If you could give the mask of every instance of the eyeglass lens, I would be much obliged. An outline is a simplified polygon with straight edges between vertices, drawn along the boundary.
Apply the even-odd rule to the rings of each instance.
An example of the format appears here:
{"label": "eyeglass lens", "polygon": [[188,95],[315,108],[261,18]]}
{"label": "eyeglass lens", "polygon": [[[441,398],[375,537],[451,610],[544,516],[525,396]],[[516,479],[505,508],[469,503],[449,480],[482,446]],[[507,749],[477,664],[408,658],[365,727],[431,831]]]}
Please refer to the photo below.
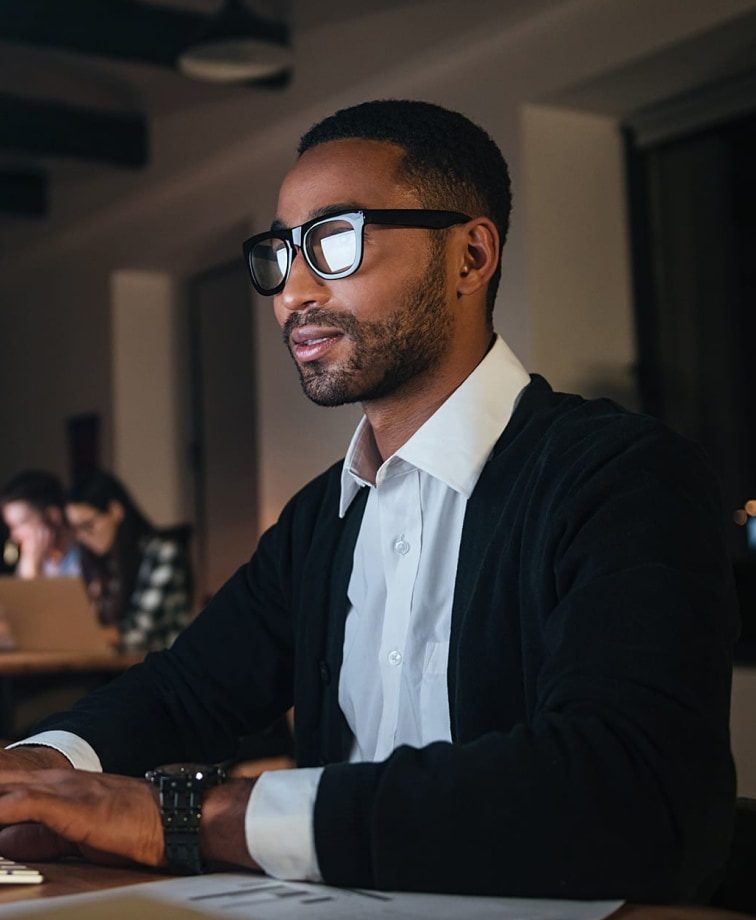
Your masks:
{"label": "eyeglass lens", "polygon": [[354,263],[357,250],[356,232],[351,222],[341,219],[333,219],[316,225],[307,232],[305,239],[305,246],[309,262],[319,271],[329,274],[337,274],[350,268]]}
{"label": "eyeglass lens", "polygon": [[[307,260],[314,269],[327,275],[335,275],[350,269],[355,262],[358,247],[357,232],[351,222],[339,218],[331,220],[326,220],[310,228],[305,235],[303,243]],[[278,287],[286,276],[290,256],[287,244],[282,240],[273,238],[259,242],[250,252],[250,266],[256,279],[261,287],[269,291]]]}
{"label": "eyeglass lens", "polygon": [[266,290],[272,290],[280,284],[286,274],[289,255],[286,243],[278,239],[269,239],[257,243],[252,249],[249,254],[250,267],[260,287]]}

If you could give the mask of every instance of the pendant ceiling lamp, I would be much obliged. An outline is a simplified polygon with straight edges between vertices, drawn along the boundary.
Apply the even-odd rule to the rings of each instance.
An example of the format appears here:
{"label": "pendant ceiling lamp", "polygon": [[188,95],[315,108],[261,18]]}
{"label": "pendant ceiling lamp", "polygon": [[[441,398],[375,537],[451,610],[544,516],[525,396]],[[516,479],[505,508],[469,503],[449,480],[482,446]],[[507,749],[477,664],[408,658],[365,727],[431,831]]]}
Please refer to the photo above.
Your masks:
{"label": "pendant ceiling lamp", "polygon": [[279,77],[287,73],[291,65],[288,27],[282,23],[264,19],[247,8],[242,0],[226,0],[221,10],[177,59],[178,69],[187,76],[210,81],[228,83],[242,83]]}

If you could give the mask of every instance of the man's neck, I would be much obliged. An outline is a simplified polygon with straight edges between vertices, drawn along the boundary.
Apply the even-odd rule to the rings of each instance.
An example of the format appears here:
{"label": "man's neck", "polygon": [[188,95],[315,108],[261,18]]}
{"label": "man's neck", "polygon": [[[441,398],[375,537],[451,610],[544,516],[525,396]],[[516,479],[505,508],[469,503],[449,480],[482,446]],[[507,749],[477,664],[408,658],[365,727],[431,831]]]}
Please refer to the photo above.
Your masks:
{"label": "man's neck", "polygon": [[492,334],[484,345],[470,353],[467,360],[447,364],[441,368],[434,368],[427,377],[419,377],[405,385],[401,390],[381,399],[363,403],[363,409],[370,425],[378,452],[384,461],[395,453],[438,409],[475,369],[485,356],[495,340]]}

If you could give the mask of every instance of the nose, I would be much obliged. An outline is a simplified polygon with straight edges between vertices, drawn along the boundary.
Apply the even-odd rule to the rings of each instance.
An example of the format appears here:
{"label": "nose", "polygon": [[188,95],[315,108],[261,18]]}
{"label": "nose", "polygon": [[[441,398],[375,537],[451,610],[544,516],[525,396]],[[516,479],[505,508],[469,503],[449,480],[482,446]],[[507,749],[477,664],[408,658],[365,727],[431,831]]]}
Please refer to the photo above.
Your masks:
{"label": "nose", "polygon": [[284,289],[275,297],[276,313],[282,326],[288,315],[293,312],[305,310],[315,306],[320,306],[327,301],[330,296],[329,288],[326,282],[311,270],[301,252],[297,249],[291,265],[290,271]]}

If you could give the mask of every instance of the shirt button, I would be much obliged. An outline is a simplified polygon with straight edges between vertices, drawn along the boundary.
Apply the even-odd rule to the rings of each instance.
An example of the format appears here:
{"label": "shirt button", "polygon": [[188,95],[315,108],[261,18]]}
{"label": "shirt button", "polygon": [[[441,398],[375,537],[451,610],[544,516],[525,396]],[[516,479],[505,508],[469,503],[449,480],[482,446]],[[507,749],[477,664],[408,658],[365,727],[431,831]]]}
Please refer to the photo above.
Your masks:
{"label": "shirt button", "polygon": [[391,665],[397,666],[402,663],[403,657],[400,651],[394,649],[389,652],[387,657],[388,661]]}
{"label": "shirt button", "polygon": [[330,671],[327,662],[324,660],[320,660],[318,663],[319,672],[320,674],[321,682],[325,685],[329,684],[330,680]]}
{"label": "shirt button", "polygon": [[410,548],[410,544],[402,538],[401,538],[395,542],[394,547],[395,551],[401,555],[405,555],[409,552]]}

